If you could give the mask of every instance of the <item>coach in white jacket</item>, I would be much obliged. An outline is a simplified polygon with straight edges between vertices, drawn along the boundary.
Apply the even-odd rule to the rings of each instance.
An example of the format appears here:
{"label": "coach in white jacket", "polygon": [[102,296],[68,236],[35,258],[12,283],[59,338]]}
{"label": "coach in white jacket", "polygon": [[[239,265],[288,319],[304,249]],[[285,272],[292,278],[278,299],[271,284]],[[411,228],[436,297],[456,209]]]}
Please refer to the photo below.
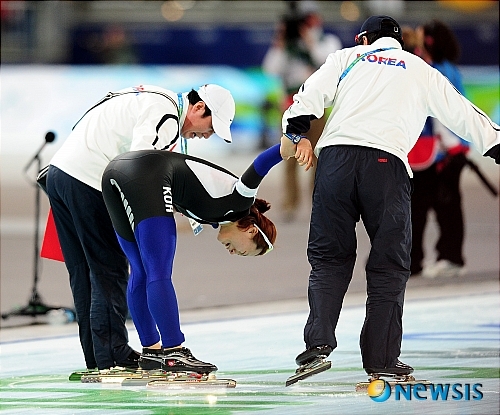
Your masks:
{"label": "coach in white jacket", "polygon": [[[356,257],[356,224],[361,217],[371,242],[371,250],[366,266],[367,292],[366,315],[360,338],[363,366],[367,373],[410,374],[414,369],[399,361],[402,336],[402,318],[405,288],[410,272],[411,230],[411,170],[406,157],[420,135],[427,116],[436,117],[448,128],[464,139],[473,142],[478,151],[500,162],[500,128],[480,110],[460,94],[445,77],[418,57],[402,50],[403,41],[399,24],[388,16],[373,16],[365,21],[356,40],[358,46],[343,49],[329,55],[326,61],[301,87],[283,116],[282,156],[295,156],[295,143],[308,131],[311,119],[320,118],[328,106],[333,109],[314,151],[318,158],[307,254],[311,267],[308,292],[310,312],[304,331],[306,350],[295,359],[299,366],[316,358],[328,356],[337,345],[335,331],[345,293],[351,280]],[[298,163],[303,161],[297,152]]]}
{"label": "coach in white jacket", "polygon": [[110,93],[86,112],[51,161],[47,178],[47,190],[70,281],[79,327],[79,334],[87,368],[107,369],[116,365],[133,368],[138,367],[139,354],[128,345],[128,336],[125,322],[128,312],[126,297],[126,290],[128,278],[128,264],[117,240],[101,191],[102,174],[110,161],[120,154],[130,151],[150,149],[171,150],[179,138],[209,138],[214,132],[226,141],[231,142],[230,126],[235,115],[235,103],[229,91],[217,85],[209,84],[187,93],[176,93],[156,86],[142,85]]}

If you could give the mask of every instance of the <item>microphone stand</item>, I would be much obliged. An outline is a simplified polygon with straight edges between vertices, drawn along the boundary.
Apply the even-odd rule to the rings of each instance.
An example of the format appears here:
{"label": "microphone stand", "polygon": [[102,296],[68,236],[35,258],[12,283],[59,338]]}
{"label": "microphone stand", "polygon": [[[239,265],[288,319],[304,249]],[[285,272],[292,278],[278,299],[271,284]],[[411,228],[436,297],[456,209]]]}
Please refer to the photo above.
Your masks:
{"label": "microphone stand", "polygon": [[[39,248],[39,228],[40,206],[40,186],[35,182],[34,184],[36,188],[35,201],[35,224],[34,247],[34,261],[33,265],[34,269],[33,284],[31,298],[26,306],[1,315],[2,319],[6,319],[12,316],[30,316],[35,317],[41,315],[46,315],[48,311],[62,308],[57,306],[49,306],[44,303],[43,302],[38,292],[39,272],[40,255]],[[54,133],[48,132],[45,137],[45,142],[24,169],[24,174],[36,161],[37,169],[37,174],[41,169],[41,163],[40,154],[46,144],[52,142],[55,138]]]}

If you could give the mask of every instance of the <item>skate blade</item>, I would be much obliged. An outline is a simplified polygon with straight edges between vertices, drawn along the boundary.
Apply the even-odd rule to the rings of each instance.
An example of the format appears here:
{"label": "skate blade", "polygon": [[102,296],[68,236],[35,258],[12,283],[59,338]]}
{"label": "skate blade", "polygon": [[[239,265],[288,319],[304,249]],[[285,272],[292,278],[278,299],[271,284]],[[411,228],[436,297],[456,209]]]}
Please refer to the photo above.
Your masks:
{"label": "skate blade", "polygon": [[392,378],[398,381],[403,380],[410,380],[410,381],[415,379],[413,375],[410,374],[406,375],[399,375],[391,373],[386,373],[382,372],[380,373],[371,373],[369,374],[370,378],[370,380],[375,380],[381,378],[387,377],[388,378]]}
{"label": "skate blade", "polygon": [[[392,391],[396,385],[406,386],[410,385],[421,384],[427,386],[431,384],[431,382],[427,380],[422,379],[418,380],[412,376],[408,376],[400,379],[389,380],[385,380],[388,383]],[[372,378],[365,382],[361,382],[357,383],[355,389],[357,392],[362,391],[366,391],[373,380],[384,380],[384,379],[376,378]],[[394,376],[389,376],[392,378]]]}
{"label": "skate blade", "polygon": [[81,381],[82,376],[98,376],[104,373],[109,374],[135,373],[136,370],[132,369],[127,369],[119,366],[106,370],[98,371],[100,370],[85,370],[72,372],[69,377],[69,381]]}
{"label": "skate blade", "polygon": [[203,389],[207,388],[212,389],[219,389],[236,388],[236,381],[231,379],[218,379],[213,375],[204,376],[198,379],[194,378],[181,378],[183,377],[167,380],[154,380],[147,383],[147,388],[158,390],[168,390],[191,389]]}
{"label": "skate blade", "polygon": [[204,380],[208,380],[212,375],[204,375],[193,372],[165,372],[161,370],[146,371],[142,370],[138,370],[134,372],[124,372],[102,373],[82,376],[81,381],[83,383],[120,384],[124,386],[142,386],[154,381],[166,381],[171,382],[190,381],[194,382]]}
{"label": "skate blade", "polygon": [[327,370],[331,368],[331,361],[324,361],[323,359],[319,360],[317,359],[312,362],[302,366],[297,369],[296,373],[288,378],[284,386],[289,386],[301,380],[305,379],[309,377]]}

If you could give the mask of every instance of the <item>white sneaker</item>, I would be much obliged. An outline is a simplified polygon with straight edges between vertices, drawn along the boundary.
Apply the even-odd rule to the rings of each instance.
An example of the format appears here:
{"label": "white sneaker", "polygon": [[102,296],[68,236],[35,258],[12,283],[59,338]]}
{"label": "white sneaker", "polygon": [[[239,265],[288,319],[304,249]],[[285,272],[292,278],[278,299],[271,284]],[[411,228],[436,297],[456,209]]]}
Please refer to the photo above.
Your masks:
{"label": "white sneaker", "polygon": [[435,264],[425,267],[422,272],[422,276],[426,278],[449,277],[456,277],[465,275],[466,270],[465,267],[451,262],[448,260],[443,259],[436,262]]}

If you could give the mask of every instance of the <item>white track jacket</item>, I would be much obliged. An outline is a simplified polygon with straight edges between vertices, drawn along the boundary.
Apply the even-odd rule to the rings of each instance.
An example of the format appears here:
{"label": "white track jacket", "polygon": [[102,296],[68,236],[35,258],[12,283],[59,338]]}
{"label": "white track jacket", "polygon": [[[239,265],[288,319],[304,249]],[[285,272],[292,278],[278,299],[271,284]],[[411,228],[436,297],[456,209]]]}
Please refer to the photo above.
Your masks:
{"label": "white track jacket", "polygon": [[[384,37],[369,45],[342,49],[329,55],[325,63],[309,77],[294,96],[294,103],[283,113],[282,124],[283,132],[303,134],[308,130],[303,130],[305,117],[312,115],[319,119],[327,106],[333,109],[314,151],[318,157],[323,147],[334,145],[357,145],[380,149],[398,157],[405,163],[409,176],[413,176],[408,162],[407,155],[416,142],[428,116],[435,117],[456,134],[475,145],[477,150],[483,155],[495,145],[500,143],[500,127],[491,121],[488,116],[459,93],[443,75],[420,58],[402,49],[398,41],[389,37]],[[355,63],[339,83],[342,73],[361,55],[382,48],[390,49],[369,54]]]}
{"label": "white track jacket", "polygon": [[166,149],[179,137],[180,127],[184,122],[187,106],[183,105],[184,109],[179,120],[177,93],[159,87],[148,85],[140,85],[132,88],[128,88],[118,91],[115,96],[90,110],[77,124],[50,162],[69,175],[94,188],[101,191],[101,177],[108,163],[120,154],[129,151],[151,149]]}

